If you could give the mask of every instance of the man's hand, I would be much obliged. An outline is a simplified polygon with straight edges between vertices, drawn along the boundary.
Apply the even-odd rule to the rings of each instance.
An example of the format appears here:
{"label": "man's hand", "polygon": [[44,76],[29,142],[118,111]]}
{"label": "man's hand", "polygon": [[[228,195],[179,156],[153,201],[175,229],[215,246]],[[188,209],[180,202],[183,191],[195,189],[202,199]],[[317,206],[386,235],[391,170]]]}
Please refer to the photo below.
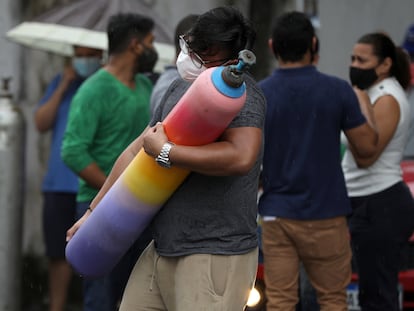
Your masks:
{"label": "man's hand", "polygon": [[89,209],[88,209],[82,217],[67,231],[66,236],[66,241],[68,242],[74,235],[78,230],[80,227],[86,220],[89,216],[91,212]]}
{"label": "man's hand", "polygon": [[62,76],[62,81],[61,83],[65,86],[65,90],[71,82],[77,77],[76,71],[74,69],[71,65],[66,65],[68,66],[65,66]]}
{"label": "man's hand", "polygon": [[160,152],[162,147],[168,140],[168,138],[165,133],[164,130],[163,126],[161,122],[158,122],[155,126],[150,128],[144,135],[143,140],[143,147],[146,153],[150,156],[154,158],[157,157]]}

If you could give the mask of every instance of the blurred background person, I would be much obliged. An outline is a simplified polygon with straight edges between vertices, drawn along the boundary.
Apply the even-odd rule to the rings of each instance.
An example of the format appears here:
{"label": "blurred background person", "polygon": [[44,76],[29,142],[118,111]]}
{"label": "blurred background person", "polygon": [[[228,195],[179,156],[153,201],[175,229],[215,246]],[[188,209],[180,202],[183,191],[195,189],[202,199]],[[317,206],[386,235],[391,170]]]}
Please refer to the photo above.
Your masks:
{"label": "blurred background person", "polygon": [[361,155],[369,155],[375,151],[377,136],[367,101],[359,103],[351,86],[344,80],[319,72],[315,66],[318,42],[311,21],[303,12],[289,12],[281,15],[275,20],[268,44],[278,62],[278,67],[270,76],[259,82],[267,101],[264,137],[263,176],[263,192],[259,202],[259,211],[262,221],[262,235],[267,303],[267,311],[294,311],[298,302],[298,286],[301,261],[311,283],[317,292],[317,298],[321,311],[347,311],[346,289],[351,279],[351,251],[346,217],[351,211],[340,162],[340,134],[342,129]]}
{"label": "blurred background person", "polygon": [[175,79],[180,78],[175,62],[181,50],[179,42],[179,36],[187,33],[198,18],[198,15],[190,14],[183,18],[177,25],[175,31],[174,37],[175,51],[175,55],[174,64],[165,67],[165,70],[159,77],[156,84],[154,86],[151,97],[150,104],[151,114],[153,115],[161,100],[164,94],[167,90],[170,85]]}
{"label": "blurred background person", "polygon": [[411,88],[414,84],[414,24],[412,24],[407,30],[404,39],[402,46],[402,47],[408,54],[410,58],[410,71],[411,77],[410,84]]}
{"label": "blurred background person", "polygon": [[145,52],[145,56],[141,59],[145,61],[141,61],[139,65],[138,72],[143,74],[149,78],[153,85],[156,83],[160,75],[161,74],[155,71],[155,66],[159,58],[158,52],[157,52],[155,48],[153,49],[146,49]]}
{"label": "blurred background person", "polygon": [[352,85],[367,95],[372,106],[379,137],[378,144],[375,153],[371,156],[363,158],[355,151],[355,145],[349,145],[342,162],[348,193],[350,197],[353,211],[349,219],[352,247],[359,277],[359,302],[362,310],[399,310],[398,291],[398,274],[401,262],[401,251],[407,242],[414,229],[414,203],[410,191],[403,181],[400,164],[409,133],[410,113],[405,90],[410,84],[410,75],[405,54],[398,50],[389,36],[383,33],[369,33],[361,37],[354,46],[351,55],[350,78]]}
{"label": "blurred background person", "polygon": [[409,87],[407,91],[409,104],[411,109],[410,120],[410,128],[408,137],[408,141],[404,153],[404,157],[414,158],[414,23],[406,31],[402,45],[402,47],[407,53],[409,58],[410,64],[410,72],[411,78]]}
{"label": "blurred background person", "polygon": [[[108,42],[108,63],[88,79],[79,89],[72,102],[67,126],[64,136],[61,152],[64,161],[80,178],[80,185],[77,197],[77,219],[90,212],[89,207],[90,203],[104,183],[115,161],[121,152],[139,135],[149,122],[149,102],[152,89],[152,82],[143,74],[139,73],[141,64],[149,64],[153,58],[154,23],[151,18],[137,14],[119,13],[111,17],[107,26]],[[150,231],[145,231],[122,258],[112,272],[101,278],[90,280],[84,278],[84,311],[112,311],[116,310],[132,267],[142,251],[147,245],[151,238]]]}
{"label": "blurred background person", "polygon": [[48,263],[49,311],[64,311],[71,279],[72,279],[72,270],[69,264],[65,259],[66,233],[76,219],[76,196],[78,189],[78,178],[63,162],[60,155],[60,151],[71,102],[74,95],[84,80],[101,67],[102,59],[102,50],[93,49],[88,47],[74,46],[74,55],[69,62],[65,64],[63,72],[55,76],[47,88],[35,111],[34,118],[37,130],[41,133],[51,132],[51,141],[47,169],[42,183],[43,203],[43,235]]}

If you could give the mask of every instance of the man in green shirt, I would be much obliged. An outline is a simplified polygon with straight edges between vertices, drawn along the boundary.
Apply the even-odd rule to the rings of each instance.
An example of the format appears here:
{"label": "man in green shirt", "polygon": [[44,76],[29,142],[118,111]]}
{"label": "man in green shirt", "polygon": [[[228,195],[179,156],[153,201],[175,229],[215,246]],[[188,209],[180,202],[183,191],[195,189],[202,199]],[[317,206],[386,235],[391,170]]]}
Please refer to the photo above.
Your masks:
{"label": "man in green shirt", "polygon": [[[149,57],[155,52],[153,45],[154,36],[153,31],[154,23],[152,19],[136,14],[119,14],[111,17],[107,30],[109,45],[108,49],[109,57],[108,63],[101,69],[93,75],[80,87],[71,104],[68,122],[63,141],[61,153],[63,161],[80,177],[79,191],[77,197],[77,213],[80,218],[85,212],[103,184],[115,161],[122,151],[142,132],[149,122],[149,102],[152,89],[152,83],[145,75],[137,74],[140,65],[146,62]],[[126,262],[134,263],[140,252],[140,246],[144,248],[151,237],[142,236],[144,246],[137,242],[125,256],[133,256],[135,260],[130,260],[124,257],[112,273],[104,278],[95,280],[84,280],[84,311],[115,311],[131,268]]]}

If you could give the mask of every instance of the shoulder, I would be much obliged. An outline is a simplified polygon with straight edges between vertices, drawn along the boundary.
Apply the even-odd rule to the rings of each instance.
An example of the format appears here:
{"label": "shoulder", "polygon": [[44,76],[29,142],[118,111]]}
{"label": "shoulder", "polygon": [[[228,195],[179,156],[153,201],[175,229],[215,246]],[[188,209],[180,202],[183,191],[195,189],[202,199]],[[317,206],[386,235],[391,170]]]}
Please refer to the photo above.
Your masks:
{"label": "shoulder", "polygon": [[266,77],[261,80],[257,83],[259,87],[263,90],[267,88],[272,87],[272,86],[275,82],[275,77],[276,69],[273,73]]}
{"label": "shoulder", "polygon": [[249,74],[245,74],[246,92],[247,97],[244,105],[237,117],[231,123],[230,127],[246,127],[244,126],[261,128],[263,127],[266,109],[266,100],[262,91],[253,77]]}
{"label": "shoulder", "polygon": [[163,72],[159,77],[157,81],[154,86],[154,91],[157,90],[161,89],[163,90],[169,86],[174,80],[180,77],[178,71],[175,69],[170,69],[168,70]]}
{"label": "shoulder", "polygon": [[262,90],[259,83],[253,78],[253,76],[248,73],[246,73],[245,76],[245,80],[246,84],[247,92],[248,97],[251,96],[264,103],[265,102],[265,98]]}
{"label": "shoulder", "polygon": [[59,84],[62,78],[62,74],[60,73],[58,74],[56,74],[50,81],[47,87],[48,90],[52,90],[58,87]]}
{"label": "shoulder", "polygon": [[406,93],[402,87],[396,79],[392,77],[383,80],[368,90],[368,93],[372,103],[376,102],[387,95],[393,97],[395,101],[402,105],[408,105],[408,101]]}
{"label": "shoulder", "polygon": [[139,73],[135,75],[135,81],[141,85],[145,86],[145,88],[152,88],[153,86],[153,84],[149,77],[143,74]]}
{"label": "shoulder", "polygon": [[157,121],[163,120],[166,116],[179,101],[180,99],[185,93],[192,84],[182,79],[176,79],[170,84],[160,102],[156,108],[154,112],[153,118],[151,122],[152,126]]}
{"label": "shoulder", "polygon": [[313,79],[317,79],[316,83],[320,83],[322,81],[327,84],[320,85],[322,86],[324,85],[326,86],[338,88],[343,89],[348,91],[352,91],[352,88],[349,82],[344,79],[334,75],[325,73],[320,71],[316,69],[314,73],[314,76],[310,78]]}
{"label": "shoulder", "polygon": [[108,90],[108,86],[112,85],[113,82],[112,77],[106,70],[100,69],[84,81],[75,96],[89,96],[87,95],[93,96],[98,95]]}

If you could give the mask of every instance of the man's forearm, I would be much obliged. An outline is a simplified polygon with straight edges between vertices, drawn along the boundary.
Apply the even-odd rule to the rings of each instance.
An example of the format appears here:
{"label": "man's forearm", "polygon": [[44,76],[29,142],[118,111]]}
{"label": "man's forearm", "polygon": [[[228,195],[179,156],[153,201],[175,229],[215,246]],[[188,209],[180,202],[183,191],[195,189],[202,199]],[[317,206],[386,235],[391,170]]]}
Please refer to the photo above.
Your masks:
{"label": "man's forearm", "polygon": [[140,136],[126,149],[123,151],[114,164],[112,169],[109,175],[106,179],[103,185],[98,193],[91,203],[91,209],[95,208],[100,201],[127,167],[137,154],[142,147],[142,137]]}
{"label": "man's forearm", "polygon": [[99,167],[96,163],[92,163],[88,165],[88,166],[78,173],[79,177],[80,177],[87,183],[91,186],[97,189],[101,189],[106,179],[106,175],[105,174]]}

